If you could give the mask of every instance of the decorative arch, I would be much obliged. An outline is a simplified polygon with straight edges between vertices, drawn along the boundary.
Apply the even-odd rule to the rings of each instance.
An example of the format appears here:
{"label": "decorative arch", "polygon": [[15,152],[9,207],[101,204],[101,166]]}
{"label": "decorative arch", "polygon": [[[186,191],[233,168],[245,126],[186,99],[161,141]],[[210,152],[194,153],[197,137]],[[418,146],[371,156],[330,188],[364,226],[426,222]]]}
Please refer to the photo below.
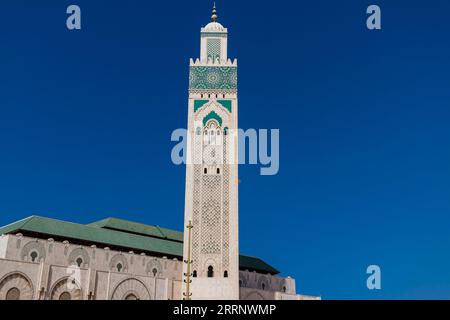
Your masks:
{"label": "decorative arch", "polygon": [[4,276],[0,281],[0,300],[6,300],[7,293],[11,290],[15,288],[19,291],[18,300],[32,300],[34,295],[34,291],[32,281],[24,274],[20,272],[13,272]]}
{"label": "decorative arch", "polygon": [[280,292],[284,292],[285,293],[290,291],[290,286],[289,286],[287,281],[284,278],[280,283]]}
{"label": "decorative arch", "polygon": [[[159,260],[155,259],[152,259],[152,260],[148,262],[146,267],[146,271],[148,274],[152,274],[155,277],[160,274],[162,273],[163,269],[162,265]],[[155,271],[156,269],[156,273]]]}
{"label": "decorative arch", "polygon": [[203,125],[205,126],[208,121],[212,119],[215,119],[219,124],[220,127],[222,124],[222,118],[214,111],[210,111],[203,119]]}
{"label": "decorative arch", "polygon": [[119,283],[115,288],[111,296],[111,300],[126,300],[131,295],[135,296],[139,300],[152,300],[151,296],[148,289],[145,284],[141,281],[135,278],[128,278]]}
{"label": "decorative arch", "polygon": [[21,251],[21,256],[22,260],[29,261],[31,260],[31,255],[33,252],[37,253],[37,256],[34,262],[38,262],[42,259],[45,259],[46,255],[46,250],[44,245],[36,240],[34,240],[29,242],[24,245]]}
{"label": "decorative arch", "polygon": [[239,283],[241,287],[247,287],[248,281],[247,277],[245,276],[241,273],[239,275]]}
{"label": "decorative arch", "polygon": [[[213,112],[222,120],[221,125],[222,127],[226,126],[230,126],[232,119],[231,113],[230,113],[220,104],[215,101],[212,101],[200,107],[194,115],[194,122],[203,124],[203,120],[211,113]],[[205,123],[209,120],[211,119],[207,118],[205,122]],[[215,120],[219,123],[218,119]]]}
{"label": "decorative arch", "polygon": [[74,279],[69,277],[64,278],[60,279],[53,285],[53,287],[50,292],[50,300],[58,300],[62,299],[69,300],[82,300],[82,292],[80,284]]}
{"label": "decorative arch", "polygon": [[269,290],[269,282],[266,276],[262,275],[261,275],[258,280],[257,283],[257,288],[260,290]]}
{"label": "decorative arch", "polygon": [[80,257],[81,258],[83,262],[82,266],[86,264],[89,265],[90,261],[90,258],[88,253],[86,249],[80,247],[73,250],[72,251],[69,256],[68,261],[69,265],[77,265],[77,261]]}
{"label": "decorative arch", "polygon": [[[109,266],[111,271],[126,272],[127,272],[128,268],[128,263],[126,258],[123,254],[119,253],[118,253],[111,258]],[[118,268],[118,267],[119,263],[122,267],[120,271]]]}
{"label": "decorative arch", "polygon": [[219,273],[218,265],[214,259],[208,259],[204,264],[203,272],[203,276],[206,277],[208,276],[208,269],[211,265],[213,273],[213,277],[215,277],[220,274]]}

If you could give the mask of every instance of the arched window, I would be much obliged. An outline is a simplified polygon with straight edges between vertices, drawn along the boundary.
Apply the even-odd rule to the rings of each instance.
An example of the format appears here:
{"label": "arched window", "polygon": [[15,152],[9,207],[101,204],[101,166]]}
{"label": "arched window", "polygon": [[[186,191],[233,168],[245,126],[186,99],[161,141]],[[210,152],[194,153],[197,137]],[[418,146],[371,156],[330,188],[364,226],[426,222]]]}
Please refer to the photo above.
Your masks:
{"label": "arched window", "polygon": [[125,300],[139,300],[137,296],[131,293],[132,294],[128,294],[125,298]]}
{"label": "arched window", "polygon": [[31,259],[32,262],[36,262],[36,260],[38,256],[37,252],[36,251],[32,251],[30,255]]}
{"label": "arched window", "polygon": [[193,277],[196,278],[197,276],[197,272],[195,269],[193,272]]}
{"label": "arched window", "polygon": [[217,168],[216,170],[217,174],[220,174],[220,168]]}
{"label": "arched window", "polygon": [[226,126],[224,129],[224,135],[227,135],[228,133],[228,129]]}
{"label": "arched window", "polygon": [[213,268],[212,266],[208,266],[207,277],[212,278],[214,274]]}
{"label": "arched window", "polygon": [[207,168],[204,168],[204,174],[207,174]]}
{"label": "arched window", "polygon": [[217,130],[217,135],[220,135],[221,133],[221,131],[219,130]]}
{"label": "arched window", "polygon": [[224,278],[228,278],[228,272],[226,269],[224,272]]}
{"label": "arched window", "polygon": [[152,271],[154,277],[156,277],[156,275],[158,272],[157,268],[153,268]]}
{"label": "arched window", "polygon": [[6,300],[20,300],[20,290],[18,288],[14,287],[10,289],[9,289],[6,294]]}
{"label": "arched window", "polygon": [[262,290],[265,290],[265,283],[262,283],[261,286]]}
{"label": "arched window", "polygon": [[83,262],[82,258],[77,258],[76,261],[77,266],[80,267],[81,267],[81,266]]}
{"label": "arched window", "polygon": [[61,293],[59,297],[59,300],[71,300],[71,296],[69,292],[66,291],[66,292]]}
{"label": "arched window", "polygon": [[117,271],[120,272],[122,272],[120,271],[124,268],[123,267],[121,263],[118,263],[116,267],[117,267]]}
{"label": "arched window", "polygon": [[284,287],[282,289],[285,294],[286,292],[286,286],[282,286]]}

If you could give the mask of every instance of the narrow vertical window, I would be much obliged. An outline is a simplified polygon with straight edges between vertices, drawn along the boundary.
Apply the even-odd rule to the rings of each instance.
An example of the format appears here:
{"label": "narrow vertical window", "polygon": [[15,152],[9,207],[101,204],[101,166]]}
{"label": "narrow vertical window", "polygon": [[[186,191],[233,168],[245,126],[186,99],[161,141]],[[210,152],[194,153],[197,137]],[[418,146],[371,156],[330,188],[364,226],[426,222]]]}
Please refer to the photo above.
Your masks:
{"label": "narrow vertical window", "polygon": [[38,256],[37,252],[33,251],[30,255],[31,259],[32,262],[36,262],[36,260]]}
{"label": "narrow vertical window", "polygon": [[213,267],[211,266],[208,267],[207,277],[212,278],[214,274]]}
{"label": "narrow vertical window", "polygon": [[210,132],[210,143],[213,145],[217,144],[216,143],[215,131],[213,128]]}
{"label": "narrow vertical window", "polygon": [[228,278],[228,272],[226,269],[224,272],[224,278]]}
{"label": "narrow vertical window", "polygon": [[204,168],[204,174],[207,174],[207,168]]}

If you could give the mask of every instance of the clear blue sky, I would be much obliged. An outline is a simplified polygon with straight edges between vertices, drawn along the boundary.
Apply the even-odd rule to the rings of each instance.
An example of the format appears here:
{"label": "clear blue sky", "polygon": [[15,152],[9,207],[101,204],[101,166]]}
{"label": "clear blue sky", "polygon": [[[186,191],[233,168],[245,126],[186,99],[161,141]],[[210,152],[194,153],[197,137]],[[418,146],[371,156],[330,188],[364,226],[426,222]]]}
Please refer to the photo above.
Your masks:
{"label": "clear blue sky", "polygon": [[[449,0],[411,1],[249,1],[227,0],[217,2],[220,20],[229,30],[229,55],[239,60],[239,121],[242,128],[280,128],[280,173],[275,176],[260,176],[257,166],[240,166],[240,249],[242,253],[261,257],[297,280],[298,291],[330,299],[349,298],[450,298],[450,41],[450,4]],[[187,126],[188,58],[199,56],[199,29],[209,21],[211,1],[37,1],[11,0],[0,3],[0,226],[33,214],[84,223],[112,216],[183,230],[185,167],[173,165],[170,160],[172,130]],[[65,28],[66,7],[73,3],[81,5],[83,30],[74,32]],[[367,5],[379,4],[382,11],[382,30],[374,32],[365,28]],[[372,263],[382,268],[382,291],[367,291],[365,269]]]}

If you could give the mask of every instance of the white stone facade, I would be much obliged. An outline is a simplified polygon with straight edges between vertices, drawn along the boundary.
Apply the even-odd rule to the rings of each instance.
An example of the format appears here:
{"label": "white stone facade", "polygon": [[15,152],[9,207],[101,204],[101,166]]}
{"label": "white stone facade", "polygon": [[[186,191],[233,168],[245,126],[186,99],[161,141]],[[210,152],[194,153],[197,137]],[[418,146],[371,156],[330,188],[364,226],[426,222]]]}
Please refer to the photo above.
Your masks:
{"label": "white stone facade", "polygon": [[[297,300],[318,298],[296,295],[295,279],[273,276],[278,272],[267,265],[251,267],[255,270],[265,270],[272,274],[264,274],[254,271],[240,270],[238,234],[238,156],[237,131],[238,127],[237,62],[227,58],[227,29],[217,22],[217,16],[214,9],[211,23],[201,29],[200,59],[190,61],[190,81],[188,110],[188,129],[185,208],[185,226],[192,225],[192,237],[185,229],[183,243],[178,239],[138,233],[133,229],[128,231],[121,229],[115,234],[105,238],[87,236],[100,230],[92,227],[76,228],[79,233],[56,232],[55,224],[46,220],[53,227],[40,231],[35,229],[27,230],[27,236],[6,227],[0,237],[0,299],[70,300],[181,300],[188,291],[184,281],[189,273],[190,280],[189,299],[252,300]],[[114,245],[118,248],[139,248],[143,251],[155,253],[155,257],[134,251],[122,252],[97,243]],[[166,244],[169,248],[171,240],[178,244],[179,251],[164,251]],[[155,248],[144,241],[149,236],[155,243]],[[156,255],[162,252],[171,252],[172,258]],[[190,261],[189,266],[181,260],[181,248],[183,244],[183,260]],[[50,232],[62,241],[56,241],[48,236]],[[63,239],[74,237],[73,244]],[[126,241],[135,236],[136,242]],[[158,245],[164,249],[157,251]],[[250,264],[242,264],[247,268]]]}
{"label": "white stone facade", "polygon": [[[178,259],[172,259],[148,256],[130,252],[121,252],[93,246],[88,246],[55,241],[51,239],[43,239],[26,237],[21,234],[0,235],[0,299],[13,298],[14,292],[19,291],[19,299],[48,300],[70,299],[87,300],[114,300],[133,299],[148,300],[152,299],[163,300],[181,300],[182,267],[183,263]],[[295,295],[295,280],[291,278],[284,278],[247,271],[241,271],[239,276],[240,280],[240,299],[283,299],[298,300],[310,297]]]}
{"label": "white stone facade", "polygon": [[[183,294],[189,294],[190,299],[215,299],[238,300],[239,296],[238,205],[238,171],[237,138],[234,134],[238,127],[237,77],[235,77],[238,62],[227,59],[227,29],[214,20],[201,30],[200,60],[190,61],[190,81],[188,111],[188,134],[186,175],[185,226],[192,224],[192,238],[188,239],[188,232],[184,232],[184,260],[188,260],[188,255],[192,262],[189,272],[191,276],[189,293],[183,281]],[[183,273],[188,273],[186,264]],[[191,247],[188,254],[188,243]],[[203,81],[198,79],[204,77]]]}

